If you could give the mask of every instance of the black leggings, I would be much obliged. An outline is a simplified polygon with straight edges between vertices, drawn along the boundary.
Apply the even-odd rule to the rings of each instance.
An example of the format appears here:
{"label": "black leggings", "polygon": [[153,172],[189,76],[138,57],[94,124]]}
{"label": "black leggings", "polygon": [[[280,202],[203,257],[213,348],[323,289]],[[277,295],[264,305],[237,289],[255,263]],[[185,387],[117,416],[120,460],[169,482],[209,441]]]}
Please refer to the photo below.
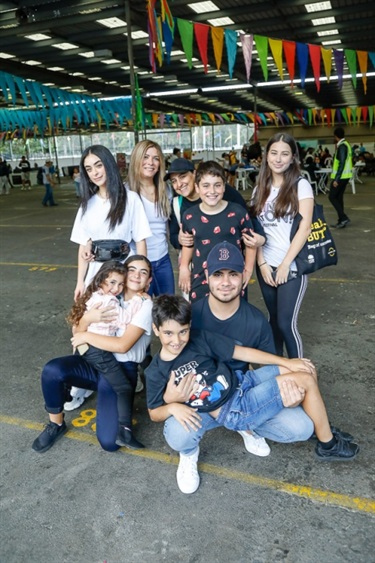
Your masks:
{"label": "black leggings", "polygon": [[266,284],[258,268],[257,269],[257,275],[263,297],[269,313],[269,321],[272,329],[275,345],[277,355],[282,356],[284,344],[289,358],[299,358],[303,357],[303,349],[302,340],[297,327],[297,321],[299,312],[307,287],[307,276],[303,275],[290,280],[286,283],[275,287]]}
{"label": "black leggings", "polygon": [[93,346],[89,346],[88,350],[82,357],[93,367],[104,376],[106,380],[110,383],[117,396],[117,401],[118,419],[119,423],[131,429],[132,427],[132,410],[137,379],[137,370],[138,364],[134,362],[127,362],[120,364],[111,352],[101,350]]}

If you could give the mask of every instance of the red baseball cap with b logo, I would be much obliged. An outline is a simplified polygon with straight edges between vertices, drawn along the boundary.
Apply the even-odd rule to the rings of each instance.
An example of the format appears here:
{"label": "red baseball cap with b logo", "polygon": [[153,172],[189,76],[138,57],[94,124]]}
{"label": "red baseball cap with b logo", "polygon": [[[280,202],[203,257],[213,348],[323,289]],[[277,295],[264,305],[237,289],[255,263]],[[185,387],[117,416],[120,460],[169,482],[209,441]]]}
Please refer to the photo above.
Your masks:
{"label": "red baseball cap with b logo", "polygon": [[208,255],[207,260],[207,268],[209,276],[220,270],[225,269],[231,270],[242,273],[244,269],[244,259],[240,250],[236,246],[226,241],[224,241],[214,246]]}

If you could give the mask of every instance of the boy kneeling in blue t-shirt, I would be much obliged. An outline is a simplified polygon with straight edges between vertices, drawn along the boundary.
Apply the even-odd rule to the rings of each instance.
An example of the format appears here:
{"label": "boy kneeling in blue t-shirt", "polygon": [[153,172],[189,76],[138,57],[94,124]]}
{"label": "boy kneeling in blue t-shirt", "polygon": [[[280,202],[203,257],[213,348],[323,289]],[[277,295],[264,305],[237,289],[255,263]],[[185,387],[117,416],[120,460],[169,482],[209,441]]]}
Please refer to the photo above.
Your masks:
{"label": "boy kneeling in blue t-shirt", "polygon": [[[290,389],[297,391],[302,407],[313,422],[318,441],[315,452],[320,461],[344,461],[354,459],[359,451],[359,446],[351,442],[351,436],[336,429],[332,433],[323,400],[318,387],[315,368],[311,361],[306,359],[288,359],[254,349],[236,345],[230,338],[204,331],[190,331],[191,305],[183,298],[176,295],[161,295],[154,300],[153,311],[153,330],[160,340],[162,347],[145,372],[147,385],[147,403],[151,420],[161,422],[172,416],[180,423],[182,432],[197,431],[200,427],[200,412],[208,412],[218,424],[235,431],[244,431],[256,428],[288,406],[293,406],[284,398],[290,395]],[[199,476],[197,466],[199,451],[198,446],[193,452],[181,452],[177,480],[180,490],[187,494],[195,492],[199,486]],[[226,364],[232,359],[267,365],[259,370],[243,372],[233,370]],[[262,374],[262,383],[257,383],[260,370]]]}

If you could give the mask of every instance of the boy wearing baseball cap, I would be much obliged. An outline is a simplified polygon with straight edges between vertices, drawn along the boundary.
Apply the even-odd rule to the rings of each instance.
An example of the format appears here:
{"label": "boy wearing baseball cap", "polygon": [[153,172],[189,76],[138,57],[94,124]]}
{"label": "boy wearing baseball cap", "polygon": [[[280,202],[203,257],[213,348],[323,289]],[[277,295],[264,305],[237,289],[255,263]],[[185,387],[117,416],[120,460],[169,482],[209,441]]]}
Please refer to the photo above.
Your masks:
{"label": "boy wearing baseball cap", "polygon": [[[147,384],[147,403],[151,421],[165,422],[164,435],[169,445],[181,455],[177,473],[177,481],[180,491],[186,494],[194,493],[198,489],[200,480],[197,468],[200,438],[208,430],[221,426],[239,432],[258,428],[284,409],[301,404],[306,413],[312,420],[318,441],[315,452],[320,461],[347,461],[355,458],[360,446],[351,442],[352,437],[330,426],[324,404],[318,388],[315,366],[308,359],[288,359],[254,349],[236,345],[232,339],[205,331],[190,331],[191,315],[191,305],[182,297],[175,295],[160,295],[153,301],[153,329],[162,346],[145,372]],[[240,261],[230,259],[232,251],[230,245],[212,249],[215,254],[209,274],[218,266],[231,262],[231,267],[240,268]],[[265,365],[258,370],[244,372],[232,369],[228,363],[233,359]],[[187,449],[183,445],[186,432],[196,435],[196,442]]]}

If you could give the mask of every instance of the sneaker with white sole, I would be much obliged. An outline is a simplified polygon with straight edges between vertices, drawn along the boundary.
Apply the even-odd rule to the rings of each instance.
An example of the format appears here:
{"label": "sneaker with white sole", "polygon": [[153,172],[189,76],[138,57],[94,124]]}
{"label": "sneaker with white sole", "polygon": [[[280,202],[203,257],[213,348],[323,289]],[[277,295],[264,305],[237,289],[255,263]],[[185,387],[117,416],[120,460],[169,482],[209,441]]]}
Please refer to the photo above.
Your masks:
{"label": "sneaker with white sole", "polygon": [[177,479],[177,483],[179,488],[182,493],[187,494],[191,494],[195,492],[198,488],[200,483],[200,479],[199,474],[197,468],[198,459],[199,455],[199,447],[196,452],[192,456],[187,456],[180,453],[180,460],[176,475]]}
{"label": "sneaker with white sole", "polygon": [[86,399],[92,395],[94,391],[76,388],[74,388],[74,394],[71,401],[67,402],[64,403],[64,410],[67,411],[72,411],[78,408],[84,403],[85,399]]}
{"label": "sneaker with white sole", "polygon": [[138,371],[137,378],[137,382],[135,390],[135,393],[139,393],[144,390],[144,385],[139,372]]}
{"label": "sneaker with white sole", "polygon": [[242,437],[244,441],[245,448],[248,452],[260,457],[265,457],[269,455],[271,451],[269,446],[266,441],[263,437],[259,436],[253,431],[251,434],[246,431],[237,431]]}

